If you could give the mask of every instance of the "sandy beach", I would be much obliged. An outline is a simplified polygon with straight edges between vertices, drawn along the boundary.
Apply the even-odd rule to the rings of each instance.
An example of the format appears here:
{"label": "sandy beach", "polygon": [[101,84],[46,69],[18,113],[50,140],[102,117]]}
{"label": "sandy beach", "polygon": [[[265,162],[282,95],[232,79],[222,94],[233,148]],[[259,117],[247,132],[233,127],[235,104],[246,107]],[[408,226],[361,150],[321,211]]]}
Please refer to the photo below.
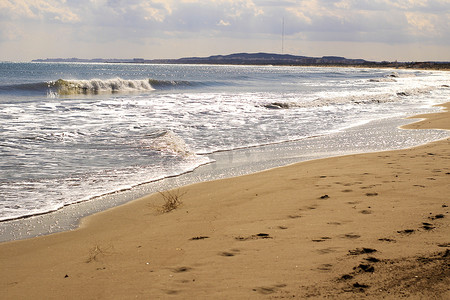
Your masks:
{"label": "sandy beach", "polygon": [[[279,298],[396,299],[404,297],[415,299],[450,299],[450,271],[450,208],[450,138],[410,149],[353,155],[309,161],[245,176],[190,185],[171,192],[182,204],[168,213],[160,209],[169,193],[151,195],[84,219],[80,229],[31,239],[0,243],[0,287],[2,299],[171,299],[252,299]],[[444,112],[418,116],[427,119],[408,125],[404,129],[450,129],[450,103],[446,103]]]}

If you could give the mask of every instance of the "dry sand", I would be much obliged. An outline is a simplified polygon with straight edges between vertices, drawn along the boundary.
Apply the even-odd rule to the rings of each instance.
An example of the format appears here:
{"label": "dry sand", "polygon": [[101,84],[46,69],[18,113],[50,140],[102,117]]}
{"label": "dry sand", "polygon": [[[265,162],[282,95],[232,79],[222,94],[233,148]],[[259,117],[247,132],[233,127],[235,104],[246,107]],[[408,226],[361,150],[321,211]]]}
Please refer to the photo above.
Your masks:
{"label": "dry sand", "polygon": [[[161,194],[152,195],[84,219],[78,230],[25,240],[0,244],[0,298],[5,299],[164,299],[168,298],[195,299],[333,298],[345,299],[378,298],[450,299],[450,256],[449,199],[450,189],[450,139],[404,150],[355,155],[311,161],[241,177],[191,185],[176,191],[183,203],[176,209],[162,214],[158,208],[163,202]],[[447,112],[429,115],[429,119],[413,124],[408,128],[435,128],[450,129],[450,114],[446,104]]]}

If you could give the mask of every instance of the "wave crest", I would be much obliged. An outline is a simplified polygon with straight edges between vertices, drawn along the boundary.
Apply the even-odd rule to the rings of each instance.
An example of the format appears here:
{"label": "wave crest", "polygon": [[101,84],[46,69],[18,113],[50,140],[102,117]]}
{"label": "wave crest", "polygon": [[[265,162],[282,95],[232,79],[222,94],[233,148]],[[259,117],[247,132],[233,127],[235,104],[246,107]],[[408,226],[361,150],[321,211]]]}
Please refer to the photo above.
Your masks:
{"label": "wave crest", "polygon": [[146,135],[147,139],[148,137],[147,143],[148,147],[153,150],[160,151],[168,154],[173,155],[184,157],[189,157],[187,156],[195,155],[190,150],[183,139],[170,130],[161,130]]}
{"label": "wave crest", "polygon": [[124,79],[117,77],[118,78],[106,79],[90,79],[86,80],[68,79],[60,79],[53,81],[6,85],[0,85],[0,93],[13,93],[17,92],[36,93],[41,93],[46,92],[48,97],[55,98],[61,95],[91,94],[110,93],[122,93],[133,92],[152,91],[156,89],[167,89],[189,87],[204,84],[196,82],[171,80],[148,79]]}
{"label": "wave crest", "polygon": [[48,83],[48,88],[55,89],[59,95],[82,94],[96,94],[105,92],[108,93],[124,92],[143,91],[149,91],[154,90],[148,79],[144,80],[128,80],[119,78],[105,80],[101,79],[79,80],[66,80],[60,79]]}
{"label": "wave crest", "polygon": [[399,101],[407,97],[420,95],[430,92],[440,87],[429,86],[425,87],[400,90],[395,92],[383,93],[352,95],[353,94],[348,95],[324,97],[320,97],[306,101],[295,102],[295,100],[288,102],[277,102],[263,103],[261,106],[267,109],[279,109],[302,108],[321,107],[333,105],[350,104],[361,104],[384,103],[394,102]]}

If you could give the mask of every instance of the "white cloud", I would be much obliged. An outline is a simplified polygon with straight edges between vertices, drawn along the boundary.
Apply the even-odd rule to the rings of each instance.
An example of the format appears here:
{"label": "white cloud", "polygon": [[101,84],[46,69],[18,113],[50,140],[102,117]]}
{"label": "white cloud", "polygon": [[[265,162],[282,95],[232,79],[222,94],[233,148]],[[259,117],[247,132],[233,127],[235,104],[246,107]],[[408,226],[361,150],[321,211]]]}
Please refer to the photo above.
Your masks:
{"label": "white cloud", "polygon": [[67,23],[72,23],[79,22],[80,18],[67,7],[66,1],[52,1],[36,0],[32,1],[18,0],[2,0],[0,3],[0,11],[2,11],[2,16],[15,20],[22,18],[27,19],[37,19],[47,21],[55,21]]}
{"label": "white cloud", "polygon": [[[70,50],[88,54],[89,49],[110,49],[111,53],[102,56],[115,56],[114,53],[125,53],[120,47],[127,47],[131,49],[150,49],[156,45],[175,44],[175,38],[184,41],[205,39],[205,45],[213,36],[216,41],[234,41],[241,51],[254,48],[258,45],[277,45],[280,39],[282,19],[285,19],[286,48],[290,39],[302,44],[323,42],[344,43],[375,43],[388,45],[421,42],[428,45],[450,45],[450,2],[445,0],[254,0],[45,0],[0,0],[0,46],[2,55],[13,46],[7,42],[15,40],[15,46],[21,44],[32,48],[29,31],[35,35],[62,34]],[[189,47],[187,43],[185,47],[171,49],[179,51],[179,56],[184,56]],[[118,47],[104,47],[116,43]],[[158,56],[165,56],[166,51],[162,51]],[[63,52],[57,56],[66,56]],[[11,56],[15,52],[10,50]]]}
{"label": "white cloud", "polygon": [[224,21],[225,20],[220,20],[218,24],[216,25],[221,26],[230,26],[230,22]]}

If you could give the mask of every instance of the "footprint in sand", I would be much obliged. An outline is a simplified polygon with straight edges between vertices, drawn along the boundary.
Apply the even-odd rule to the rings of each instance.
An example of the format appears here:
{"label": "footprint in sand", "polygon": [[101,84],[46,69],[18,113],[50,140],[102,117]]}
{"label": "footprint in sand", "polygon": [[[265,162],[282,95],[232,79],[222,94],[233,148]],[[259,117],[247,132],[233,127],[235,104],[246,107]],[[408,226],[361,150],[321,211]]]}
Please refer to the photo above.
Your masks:
{"label": "footprint in sand", "polygon": [[188,267],[186,267],[182,266],[184,267],[179,267],[172,270],[175,273],[183,273],[188,271],[192,269]]}
{"label": "footprint in sand", "polygon": [[302,217],[299,215],[290,215],[287,217],[293,219],[300,218]]}
{"label": "footprint in sand", "polygon": [[259,239],[272,239],[273,237],[266,233],[260,233],[246,237],[239,236],[235,238],[236,240],[243,241]]}
{"label": "footprint in sand", "polygon": [[443,214],[437,214],[437,215],[430,217],[428,218],[432,220],[438,219],[441,219],[445,217]]}
{"label": "footprint in sand", "polygon": [[327,248],[315,250],[320,254],[327,254],[332,253],[337,251],[336,248],[332,247],[329,247]]}
{"label": "footprint in sand", "polygon": [[365,272],[373,273],[375,270],[375,269],[372,265],[368,264],[360,264],[356,267],[354,267],[354,270]]}
{"label": "footprint in sand", "polygon": [[332,269],[333,265],[331,264],[324,264],[320,265],[317,269],[321,271],[330,271]]}
{"label": "footprint in sand", "polygon": [[326,224],[331,225],[342,225],[342,223],[338,222],[329,222]]}
{"label": "footprint in sand", "polygon": [[323,242],[327,240],[329,240],[332,238],[328,237],[324,236],[326,237],[322,237],[318,239],[313,239],[312,242]]}
{"label": "footprint in sand", "polygon": [[396,242],[396,240],[388,238],[380,238],[377,240],[381,241],[390,242]]}
{"label": "footprint in sand", "polygon": [[372,193],[366,193],[366,197],[367,196],[369,197],[376,196],[379,194],[375,192]]}
{"label": "footprint in sand", "polygon": [[372,248],[367,248],[363,247],[365,248],[358,248],[354,250],[349,250],[349,254],[351,255],[355,255],[366,254],[377,252],[377,250]]}
{"label": "footprint in sand", "polygon": [[265,295],[274,293],[278,291],[278,290],[287,286],[286,284],[280,284],[276,285],[267,287],[258,287],[253,289],[253,291],[259,292],[261,294],[265,294]]}
{"label": "footprint in sand", "polygon": [[233,249],[229,251],[224,251],[219,253],[220,256],[230,257],[234,256],[240,252],[240,250],[238,249]]}
{"label": "footprint in sand", "polygon": [[427,222],[423,222],[422,224],[422,228],[426,230],[431,230],[435,228],[433,225],[433,224]]}
{"label": "footprint in sand", "polygon": [[369,257],[365,258],[365,260],[373,263],[379,262],[381,261],[377,258],[373,257]]}
{"label": "footprint in sand", "polygon": [[348,234],[341,235],[338,237],[342,238],[351,239],[357,239],[361,237],[361,236],[357,234],[350,233]]}

